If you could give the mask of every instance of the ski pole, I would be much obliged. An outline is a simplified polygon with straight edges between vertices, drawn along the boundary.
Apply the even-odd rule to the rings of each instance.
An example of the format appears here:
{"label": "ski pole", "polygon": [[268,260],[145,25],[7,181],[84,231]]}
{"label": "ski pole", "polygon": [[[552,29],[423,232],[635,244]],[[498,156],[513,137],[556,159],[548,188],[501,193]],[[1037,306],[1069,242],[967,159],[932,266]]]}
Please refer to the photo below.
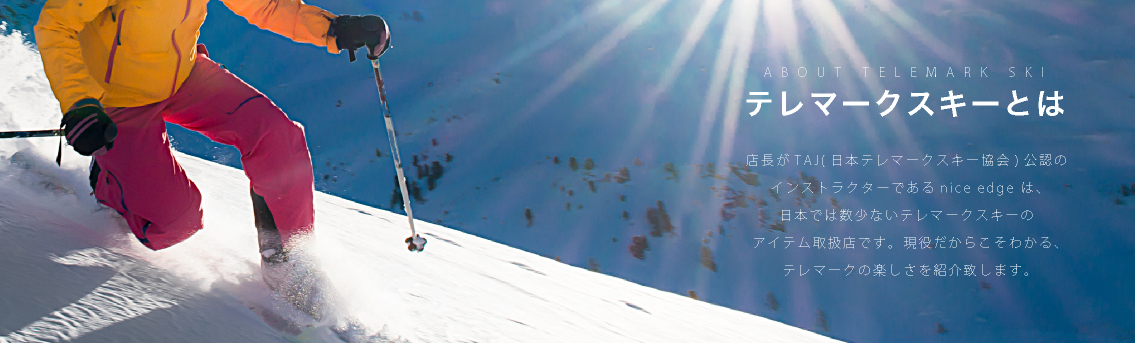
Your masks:
{"label": "ski pole", "polygon": [[25,138],[44,137],[48,137],[63,136],[63,130],[57,130],[44,130],[22,131],[12,131],[0,132],[0,139],[7,138]]}
{"label": "ski pole", "polygon": [[43,130],[21,131],[12,131],[0,132],[0,139],[9,138],[23,138],[46,137],[51,137],[60,136],[60,142],[56,160],[57,165],[61,165],[62,145],[62,136],[64,136],[64,131],[61,129],[56,129],[52,130]]}
{"label": "ski pole", "polygon": [[387,102],[378,59],[372,52],[367,55],[371,60],[379,95],[380,101],[384,110],[384,120],[387,131],[400,189],[402,194],[404,209],[407,215],[411,232],[411,236],[404,241],[408,244],[408,250],[415,252],[419,252],[423,250],[427,240],[417,234],[415,229],[411,205],[411,200],[407,190],[406,181],[402,167],[390,110]]}

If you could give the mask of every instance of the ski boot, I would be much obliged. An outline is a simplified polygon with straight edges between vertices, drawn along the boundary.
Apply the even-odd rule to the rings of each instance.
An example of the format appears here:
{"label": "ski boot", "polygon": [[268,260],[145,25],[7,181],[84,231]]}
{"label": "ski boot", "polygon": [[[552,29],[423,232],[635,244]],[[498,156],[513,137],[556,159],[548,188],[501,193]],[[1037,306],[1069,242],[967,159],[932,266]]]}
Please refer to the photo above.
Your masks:
{"label": "ski boot", "polygon": [[326,277],[317,267],[314,260],[284,245],[276,225],[263,197],[252,192],[253,203],[261,260],[262,278],[272,291],[301,311],[318,321],[323,319],[327,313],[328,296],[323,289],[327,286]]}

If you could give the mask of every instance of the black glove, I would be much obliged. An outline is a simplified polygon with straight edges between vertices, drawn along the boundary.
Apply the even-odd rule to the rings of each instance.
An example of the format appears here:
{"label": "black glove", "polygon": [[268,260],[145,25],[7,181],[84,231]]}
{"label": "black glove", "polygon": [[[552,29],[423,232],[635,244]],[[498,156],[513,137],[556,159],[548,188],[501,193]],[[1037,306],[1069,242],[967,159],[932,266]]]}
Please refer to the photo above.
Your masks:
{"label": "black glove", "polygon": [[64,114],[61,125],[68,143],[80,154],[85,156],[96,155],[102,155],[112,148],[115,139],[117,135],[117,128],[105,111],[101,104],[97,100],[88,98],[76,102],[68,112]]}
{"label": "black glove", "polygon": [[387,24],[381,17],[374,15],[355,16],[351,15],[342,15],[333,20],[330,34],[336,37],[336,43],[339,49],[347,49],[350,54],[351,61],[355,61],[354,54],[355,50],[364,46],[368,47],[368,58],[376,59],[384,53],[389,47],[389,32]]}

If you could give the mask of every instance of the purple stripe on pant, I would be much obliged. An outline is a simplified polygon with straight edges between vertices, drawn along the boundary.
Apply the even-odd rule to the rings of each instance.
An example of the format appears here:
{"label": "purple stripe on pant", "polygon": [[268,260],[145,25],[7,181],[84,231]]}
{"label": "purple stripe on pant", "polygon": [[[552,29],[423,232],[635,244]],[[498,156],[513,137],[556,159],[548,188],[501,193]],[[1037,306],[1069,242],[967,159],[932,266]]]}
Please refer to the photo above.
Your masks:
{"label": "purple stripe on pant", "polygon": [[[101,170],[95,195],[100,202],[122,213],[136,237],[151,249],[159,250],[183,241],[202,227],[201,193],[174,158],[165,132],[165,123],[170,122],[198,132],[220,143],[233,145],[240,151],[242,165],[254,191],[264,197],[285,244],[296,234],[311,231],[314,219],[312,166],[302,126],[292,121],[277,107],[258,91],[212,61],[203,53],[199,53],[189,77],[172,97],[154,104],[128,108],[108,108],[107,113],[119,127],[114,149],[96,158]],[[200,45],[198,52],[206,51]]]}

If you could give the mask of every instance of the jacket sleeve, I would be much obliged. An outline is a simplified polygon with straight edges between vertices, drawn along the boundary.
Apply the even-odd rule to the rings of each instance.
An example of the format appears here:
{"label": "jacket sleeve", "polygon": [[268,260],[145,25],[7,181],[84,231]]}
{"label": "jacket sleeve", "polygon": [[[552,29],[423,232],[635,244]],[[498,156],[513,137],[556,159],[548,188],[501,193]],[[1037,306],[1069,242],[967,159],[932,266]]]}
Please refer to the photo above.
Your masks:
{"label": "jacket sleeve", "polygon": [[77,101],[86,98],[101,99],[105,91],[91,75],[84,61],[78,38],[79,33],[87,23],[91,22],[104,10],[113,4],[112,0],[47,0],[41,12],[39,20],[35,26],[36,42],[53,92],[60,103],[61,111],[64,112]]}
{"label": "jacket sleeve", "polygon": [[306,4],[301,0],[222,0],[227,7],[237,14],[245,18],[252,24],[258,27],[287,37],[297,42],[308,43],[323,47],[327,46],[329,52],[337,54],[339,50],[336,45],[334,36],[328,35],[331,22],[337,16],[318,7]]}

